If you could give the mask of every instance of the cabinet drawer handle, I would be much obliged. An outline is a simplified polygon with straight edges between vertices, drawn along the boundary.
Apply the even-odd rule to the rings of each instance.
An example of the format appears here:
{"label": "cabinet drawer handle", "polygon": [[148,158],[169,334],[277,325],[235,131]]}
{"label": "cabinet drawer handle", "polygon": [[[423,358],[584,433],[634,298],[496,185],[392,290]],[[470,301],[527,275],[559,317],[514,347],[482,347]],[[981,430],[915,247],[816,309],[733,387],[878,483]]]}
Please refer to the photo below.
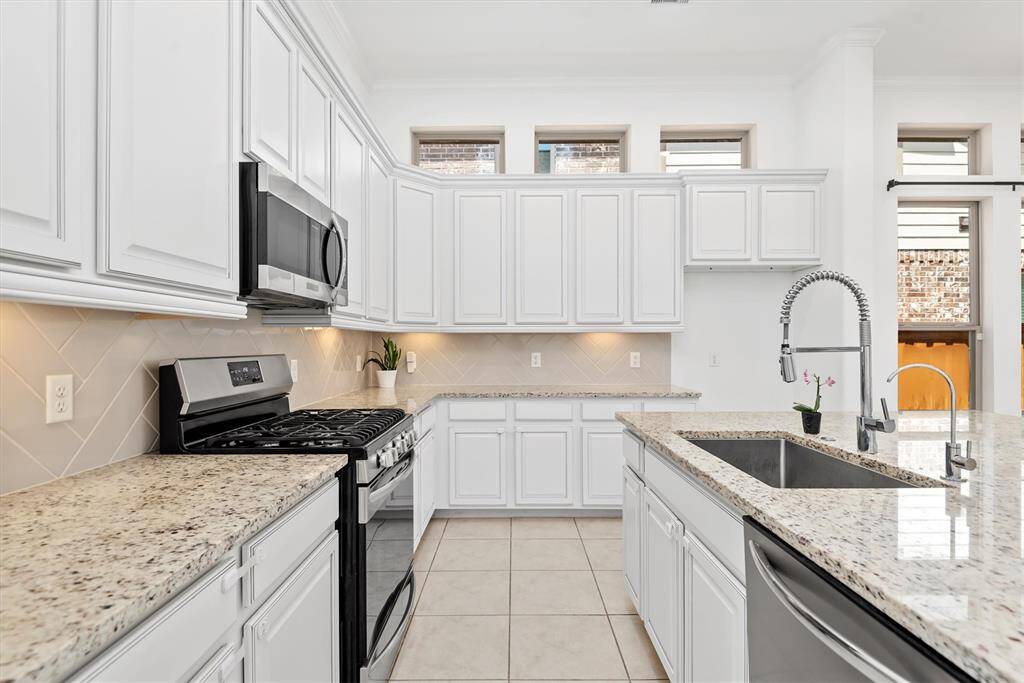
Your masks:
{"label": "cabinet drawer handle", "polygon": [[247,575],[250,570],[266,559],[266,550],[261,546],[257,546],[253,555],[249,560],[223,576],[221,582],[221,590],[225,593],[229,591],[240,581]]}
{"label": "cabinet drawer handle", "polygon": [[218,679],[219,683],[223,683],[229,678],[231,674],[243,660],[245,648],[243,646],[229,656],[220,666],[218,670]]}

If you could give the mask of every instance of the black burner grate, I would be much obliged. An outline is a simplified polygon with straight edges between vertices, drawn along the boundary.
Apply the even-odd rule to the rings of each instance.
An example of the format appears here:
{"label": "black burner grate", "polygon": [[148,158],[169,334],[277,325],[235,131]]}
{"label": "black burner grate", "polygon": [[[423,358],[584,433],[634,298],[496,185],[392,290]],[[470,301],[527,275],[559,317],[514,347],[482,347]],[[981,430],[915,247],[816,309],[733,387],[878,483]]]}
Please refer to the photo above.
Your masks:
{"label": "black burner grate", "polygon": [[405,418],[405,412],[399,409],[328,409],[324,410],[301,410],[268,419],[204,439],[199,448],[212,450],[249,448],[258,449],[287,449],[300,448],[313,450],[347,448],[362,448]]}

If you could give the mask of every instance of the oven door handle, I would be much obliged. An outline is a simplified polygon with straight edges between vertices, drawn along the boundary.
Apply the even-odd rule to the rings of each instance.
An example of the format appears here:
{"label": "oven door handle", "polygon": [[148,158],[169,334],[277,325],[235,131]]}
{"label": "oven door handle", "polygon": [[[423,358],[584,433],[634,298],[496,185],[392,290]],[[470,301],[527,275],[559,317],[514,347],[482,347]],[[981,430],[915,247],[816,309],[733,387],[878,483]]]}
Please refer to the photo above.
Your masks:
{"label": "oven door handle", "polygon": [[393,652],[402,642],[409,625],[416,592],[416,581],[414,573],[410,572],[407,581],[409,588],[409,597],[403,613],[402,621],[400,626],[386,645],[373,653],[367,662],[367,671],[369,675],[369,680],[376,680],[373,675],[375,665],[382,660],[387,661]]}
{"label": "oven door handle", "polygon": [[372,516],[386,501],[397,487],[411,475],[413,470],[413,461],[411,456],[404,471],[381,488],[371,492],[366,487],[361,487],[359,493],[359,523],[366,524]]}

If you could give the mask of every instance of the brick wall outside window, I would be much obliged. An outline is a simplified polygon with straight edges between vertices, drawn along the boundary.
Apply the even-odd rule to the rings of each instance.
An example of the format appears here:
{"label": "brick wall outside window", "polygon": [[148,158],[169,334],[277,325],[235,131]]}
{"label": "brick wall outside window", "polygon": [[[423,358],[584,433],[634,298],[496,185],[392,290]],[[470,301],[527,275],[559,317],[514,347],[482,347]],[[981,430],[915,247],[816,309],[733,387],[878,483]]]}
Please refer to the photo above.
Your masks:
{"label": "brick wall outside window", "polygon": [[917,250],[903,249],[898,252],[898,320],[905,323],[970,323],[970,295],[969,250]]}
{"label": "brick wall outside window", "polygon": [[439,142],[420,142],[418,150],[418,165],[423,168],[444,174],[461,175],[484,174],[494,174],[498,172],[497,158],[498,152],[498,143],[491,143],[437,141]]}

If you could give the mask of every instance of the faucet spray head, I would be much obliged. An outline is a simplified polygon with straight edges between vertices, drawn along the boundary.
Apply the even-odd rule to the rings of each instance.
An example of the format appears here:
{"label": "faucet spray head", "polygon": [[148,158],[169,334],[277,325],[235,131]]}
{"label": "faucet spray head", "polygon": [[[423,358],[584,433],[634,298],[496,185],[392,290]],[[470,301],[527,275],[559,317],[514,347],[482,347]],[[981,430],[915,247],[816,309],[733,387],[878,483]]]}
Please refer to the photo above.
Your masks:
{"label": "faucet spray head", "polygon": [[784,382],[791,383],[796,380],[796,374],[794,361],[788,344],[782,344],[781,351],[779,358],[781,376]]}

